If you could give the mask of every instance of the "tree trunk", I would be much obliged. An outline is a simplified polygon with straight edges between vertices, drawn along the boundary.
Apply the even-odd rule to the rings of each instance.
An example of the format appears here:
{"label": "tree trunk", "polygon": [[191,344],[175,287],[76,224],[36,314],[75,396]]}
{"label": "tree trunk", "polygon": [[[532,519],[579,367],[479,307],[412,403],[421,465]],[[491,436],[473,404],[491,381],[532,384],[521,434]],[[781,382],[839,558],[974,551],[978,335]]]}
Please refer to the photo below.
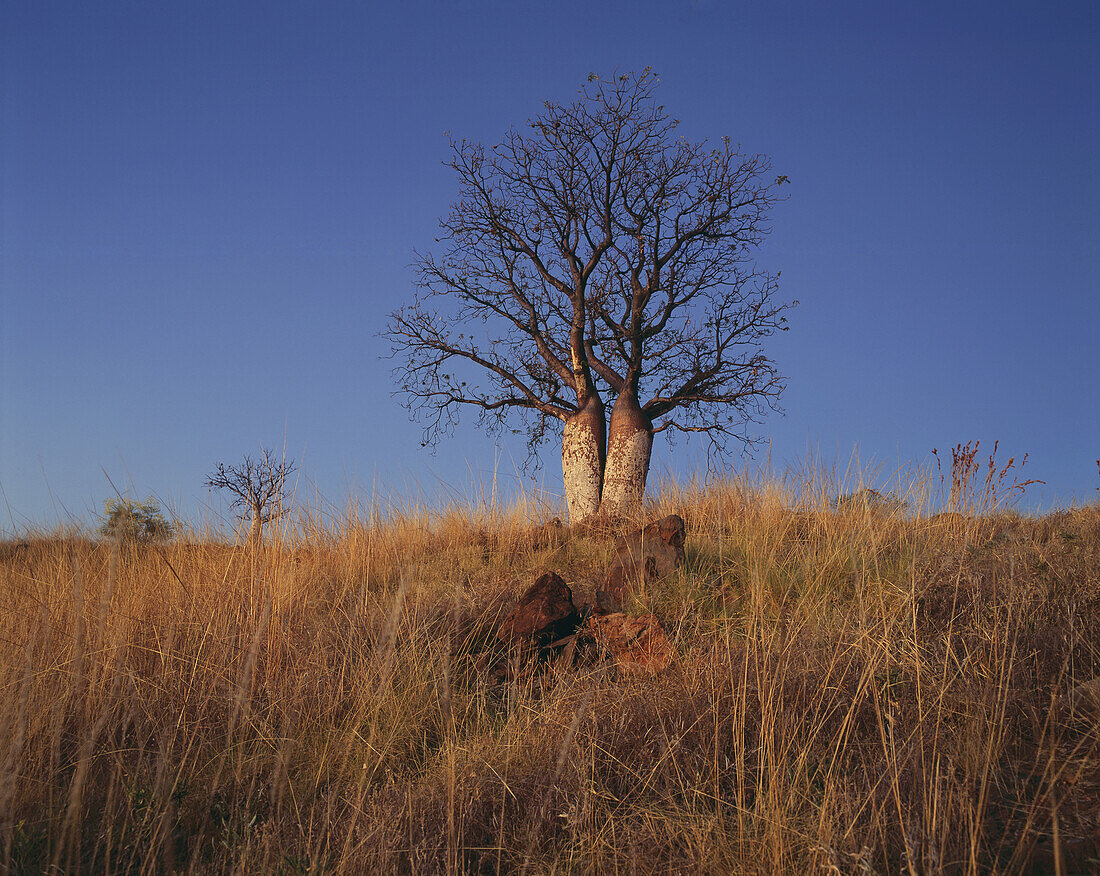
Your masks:
{"label": "tree trunk", "polygon": [[596,393],[592,393],[579,411],[565,422],[562,449],[562,462],[564,483],[570,523],[577,523],[597,513],[600,507],[601,485],[604,466],[606,445],[606,417],[602,401]]}
{"label": "tree trunk", "polygon": [[625,388],[617,398],[611,413],[602,497],[601,512],[610,515],[626,515],[640,506],[644,494],[650,461],[653,439],[653,424],[640,407],[635,392]]}
{"label": "tree trunk", "polygon": [[249,546],[256,549],[261,545],[262,539],[262,520],[259,510],[254,508],[252,514],[248,539]]}

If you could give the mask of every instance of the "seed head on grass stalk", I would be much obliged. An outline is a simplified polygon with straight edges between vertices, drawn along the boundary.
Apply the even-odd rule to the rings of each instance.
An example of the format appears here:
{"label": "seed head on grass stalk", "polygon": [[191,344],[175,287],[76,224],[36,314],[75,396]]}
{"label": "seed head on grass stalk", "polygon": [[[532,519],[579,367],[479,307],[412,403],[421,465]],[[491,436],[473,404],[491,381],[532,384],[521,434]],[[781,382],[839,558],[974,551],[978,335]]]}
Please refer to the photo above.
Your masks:
{"label": "seed head on grass stalk", "polygon": [[[1043,480],[1034,479],[1020,480],[1020,472],[1029,459],[1026,452],[1018,467],[1013,456],[1000,469],[996,460],[999,441],[995,441],[988,458],[984,462],[978,459],[980,441],[972,441],[965,444],[960,443],[951,449],[951,485],[948,503],[950,511],[969,516],[980,516],[1012,508],[1021,500],[1027,488],[1035,484],[1046,484]],[[934,447],[932,452],[936,459],[942,482],[943,476],[938,451]]]}

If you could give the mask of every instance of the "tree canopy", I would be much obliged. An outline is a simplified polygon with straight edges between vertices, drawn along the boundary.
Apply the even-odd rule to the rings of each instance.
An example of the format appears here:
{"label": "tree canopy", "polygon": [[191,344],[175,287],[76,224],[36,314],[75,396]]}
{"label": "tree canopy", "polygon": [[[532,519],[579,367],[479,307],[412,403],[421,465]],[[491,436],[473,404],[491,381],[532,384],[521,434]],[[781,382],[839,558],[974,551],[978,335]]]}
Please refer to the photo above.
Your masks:
{"label": "tree canopy", "polygon": [[230,506],[240,508],[241,519],[250,521],[249,541],[257,544],[262,536],[262,527],[286,512],[283,506],[286,496],[286,485],[288,477],[297,469],[294,460],[278,459],[270,448],[261,447],[260,457],[254,457],[246,454],[241,465],[218,464],[205,482],[206,487],[228,492],[233,498]]}
{"label": "tree canopy", "polygon": [[[424,422],[426,443],[436,439],[454,424],[458,411],[470,407],[493,426],[503,426],[509,414],[521,414],[533,450],[556,420],[568,425],[584,411],[600,480],[615,451],[616,412],[649,435],[667,429],[704,433],[719,451],[731,440],[753,441],[747,426],[775,407],[785,382],[760,343],[785,325],[786,304],[775,301],[778,275],[757,268],[753,257],[769,231],[768,218],[785,177],[773,177],[767,157],[743,151],[726,137],[714,145],[675,136],[678,123],[654,98],[659,79],[649,70],[603,78],[593,74],[572,103],[545,103],[543,112],[490,147],[452,139],[449,166],[458,178],[460,194],[442,223],[439,252],[417,254],[418,285],[413,302],[392,314],[387,332],[399,361],[395,375],[409,408]],[[603,397],[616,398],[611,420],[611,446],[603,448]]]}
{"label": "tree canopy", "polygon": [[158,502],[151,497],[142,502],[122,497],[104,500],[104,512],[101,518],[100,533],[105,536],[123,541],[166,541],[175,534],[175,525],[165,517]]}

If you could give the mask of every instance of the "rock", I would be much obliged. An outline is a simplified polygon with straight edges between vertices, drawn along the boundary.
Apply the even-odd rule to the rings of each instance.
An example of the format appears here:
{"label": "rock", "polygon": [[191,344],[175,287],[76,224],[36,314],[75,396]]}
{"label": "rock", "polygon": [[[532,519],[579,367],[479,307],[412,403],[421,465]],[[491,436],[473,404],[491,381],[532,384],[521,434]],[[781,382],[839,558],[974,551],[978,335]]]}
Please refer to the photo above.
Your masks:
{"label": "rock", "polygon": [[590,588],[582,591],[573,590],[573,602],[580,616],[582,621],[592,614],[607,614],[619,612],[623,610],[619,600],[601,588]]}
{"label": "rock", "polygon": [[622,606],[619,600],[613,595],[604,590],[600,589],[595,592],[593,613],[606,615],[607,614],[617,613],[622,611]]}
{"label": "rock", "polygon": [[620,539],[616,542],[616,557],[609,571],[604,589],[620,605],[640,583],[649,583],[672,573],[684,564],[685,521],[678,515],[670,515]]}
{"label": "rock", "polygon": [[1064,720],[1076,718],[1093,718],[1100,717],[1100,675],[1090,680],[1077,685],[1061,697],[1057,702],[1058,710],[1058,717]]}
{"label": "rock", "polygon": [[560,518],[555,517],[535,530],[535,542],[538,547],[556,548],[565,542],[566,538],[566,529]]}
{"label": "rock", "polygon": [[555,642],[555,646],[560,646],[557,655],[552,661],[552,668],[558,671],[564,671],[572,668],[576,657],[579,633],[575,633],[562,640]]}
{"label": "rock", "polygon": [[684,554],[683,546],[686,539],[686,531],[684,519],[678,515],[674,514],[665,517],[645,527],[643,533],[656,537],[663,541],[678,552],[679,560],[683,562]]}
{"label": "rock", "polygon": [[574,590],[572,594],[572,601],[582,621],[597,608],[594,597],[591,592],[584,590]]}
{"label": "rock", "polygon": [[485,654],[479,662],[478,670],[484,677],[487,684],[492,688],[511,680],[511,668],[507,659],[497,657],[491,654]]}
{"label": "rock", "polygon": [[611,655],[617,668],[624,674],[653,674],[666,668],[676,655],[675,649],[655,617],[651,615],[633,617],[620,613],[593,615],[587,620],[586,627],[595,639],[600,648]]}
{"label": "rock", "polygon": [[503,623],[497,637],[507,644],[534,642],[539,645],[546,645],[574,633],[581,619],[573,603],[571,590],[564,580],[555,573],[548,573],[541,576],[524,594]]}

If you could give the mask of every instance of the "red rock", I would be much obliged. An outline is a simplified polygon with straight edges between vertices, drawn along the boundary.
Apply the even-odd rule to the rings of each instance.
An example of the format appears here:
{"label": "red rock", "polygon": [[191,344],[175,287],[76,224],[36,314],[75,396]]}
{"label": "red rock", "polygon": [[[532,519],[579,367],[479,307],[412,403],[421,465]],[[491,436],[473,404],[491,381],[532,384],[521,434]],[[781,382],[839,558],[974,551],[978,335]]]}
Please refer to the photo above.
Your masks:
{"label": "red rock", "polygon": [[678,515],[670,515],[620,539],[616,542],[616,557],[609,571],[604,589],[618,601],[622,602],[642,583],[648,583],[671,574],[684,564],[685,527],[683,519]]}
{"label": "red rock", "polygon": [[581,621],[573,603],[571,590],[564,580],[554,573],[547,573],[538,578],[522,597],[501,626],[498,636],[505,643],[519,643],[535,640],[540,644],[546,644],[573,633]]}
{"label": "red rock", "polygon": [[686,529],[684,519],[678,515],[672,514],[646,526],[643,530],[645,534],[659,539],[674,549],[682,563],[684,556],[683,546],[686,539]]}
{"label": "red rock", "polygon": [[619,613],[604,615],[592,615],[587,622],[587,626],[600,648],[608,652],[612,657],[617,668],[624,674],[635,674],[656,673],[666,668],[676,655],[676,651],[654,615],[649,615],[634,617]]}

